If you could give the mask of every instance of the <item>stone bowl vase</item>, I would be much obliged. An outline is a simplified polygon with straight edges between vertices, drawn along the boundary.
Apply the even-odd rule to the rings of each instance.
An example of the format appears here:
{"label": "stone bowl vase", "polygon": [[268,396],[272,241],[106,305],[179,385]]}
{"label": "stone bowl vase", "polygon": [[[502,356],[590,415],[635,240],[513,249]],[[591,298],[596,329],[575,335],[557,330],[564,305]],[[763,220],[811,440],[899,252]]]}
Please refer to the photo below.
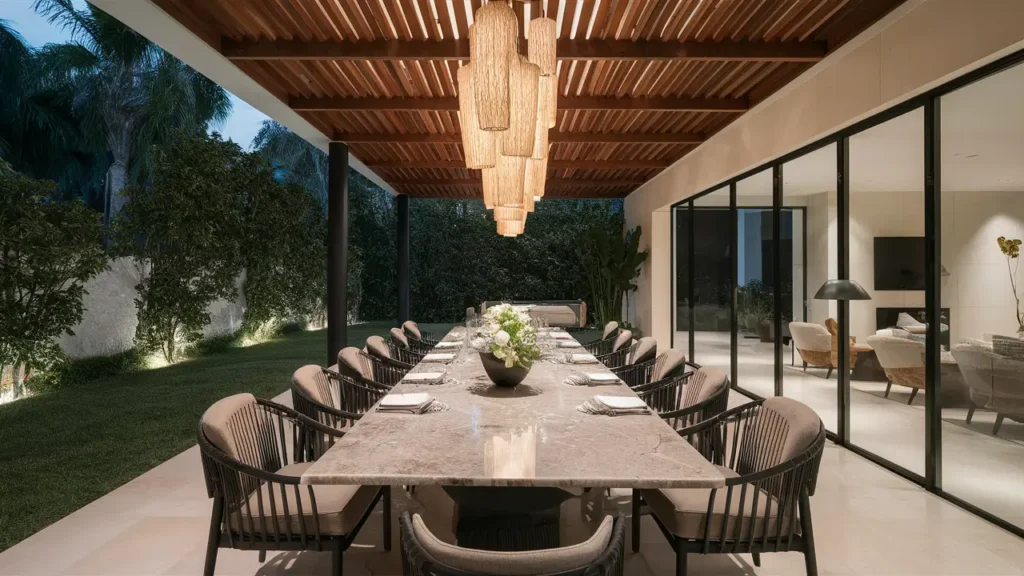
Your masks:
{"label": "stone bowl vase", "polygon": [[504,361],[496,357],[491,352],[481,352],[480,357],[485,371],[488,377],[495,385],[503,387],[514,387],[520,384],[528,375],[530,369],[519,366],[515,366],[510,368],[506,367]]}

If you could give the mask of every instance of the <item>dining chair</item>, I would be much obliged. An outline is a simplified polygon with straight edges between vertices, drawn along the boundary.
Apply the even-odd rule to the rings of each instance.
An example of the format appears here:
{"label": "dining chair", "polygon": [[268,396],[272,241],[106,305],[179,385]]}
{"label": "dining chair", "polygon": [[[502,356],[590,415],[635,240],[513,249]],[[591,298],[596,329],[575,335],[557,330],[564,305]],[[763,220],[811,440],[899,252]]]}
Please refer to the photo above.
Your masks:
{"label": "dining chair", "polygon": [[405,576],[621,576],[624,568],[625,522],[621,516],[614,519],[607,515],[591,537],[584,542],[570,546],[526,551],[494,551],[465,548],[446,543],[436,537],[425,524],[419,514],[410,515],[407,511],[400,517],[400,536],[403,572]]}
{"label": "dining chair", "polygon": [[332,551],[333,574],[341,576],[343,556],[378,503],[382,505],[384,550],[391,550],[390,488],[377,486],[300,485],[301,476],[344,432],[316,422],[287,407],[243,393],[221,399],[207,409],[200,419],[197,436],[207,491],[213,503],[203,576],[213,576],[219,548],[259,551],[260,561],[264,560],[268,550],[299,551]]}
{"label": "dining chair", "polygon": [[686,367],[685,355],[682,351],[671,349],[654,358],[638,364],[629,364],[610,370],[615,374],[625,383],[632,388],[659,382],[676,375]]}
{"label": "dining chair", "polygon": [[395,347],[408,350],[421,357],[432,350],[435,345],[427,345],[420,341],[409,337],[401,328],[392,328],[389,333],[390,341]]}
{"label": "dining chair", "polygon": [[383,361],[354,347],[345,347],[338,353],[338,373],[362,384],[389,389],[398,383],[408,373],[409,369]]}
{"label": "dining chair", "polygon": [[584,344],[586,351],[592,354],[597,355],[607,354],[612,351],[612,346],[620,330],[618,322],[614,321],[609,321],[605,326],[603,330],[601,339]]}
{"label": "dining chair", "polygon": [[663,380],[634,388],[635,392],[664,420],[678,431],[695,425],[712,418],[724,412],[728,405],[729,381],[725,371],[710,367],[700,367],[694,371],[685,372]]}
{"label": "dining chair", "polygon": [[406,348],[400,347],[393,342],[385,341],[381,336],[373,335],[367,338],[364,350],[370,355],[387,363],[406,370],[410,370],[422,360],[423,355],[417,354]]}
{"label": "dining chair", "polygon": [[420,342],[427,346],[431,347],[435,346],[441,340],[432,334],[432,333],[421,330],[416,322],[409,320],[402,323],[402,329],[407,335],[410,338]]}
{"label": "dining chair", "polygon": [[346,377],[335,371],[315,365],[305,365],[293,373],[291,390],[293,406],[299,413],[324,425],[339,429],[352,425],[389,391],[383,387],[371,387]]}
{"label": "dining chair", "polygon": [[703,453],[725,475],[725,487],[715,489],[662,489],[633,491],[632,550],[639,552],[641,507],[647,504],[653,518],[676,552],[676,576],[686,576],[688,554],[725,554],[752,553],[755,566],[760,566],[760,553],[796,551],[804,553],[806,575],[817,576],[817,571],[810,503],[815,487],[825,440],[825,430],[818,415],[804,404],[784,397],[773,397],[734,408],[685,431],[688,436],[697,437]]}
{"label": "dining chair", "polygon": [[628,360],[635,349],[636,345],[632,341],[632,332],[629,330],[622,330],[616,337],[611,347],[611,351],[605,354],[595,355],[598,361],[602,363],[609,368],[613,368],[626,365]]}

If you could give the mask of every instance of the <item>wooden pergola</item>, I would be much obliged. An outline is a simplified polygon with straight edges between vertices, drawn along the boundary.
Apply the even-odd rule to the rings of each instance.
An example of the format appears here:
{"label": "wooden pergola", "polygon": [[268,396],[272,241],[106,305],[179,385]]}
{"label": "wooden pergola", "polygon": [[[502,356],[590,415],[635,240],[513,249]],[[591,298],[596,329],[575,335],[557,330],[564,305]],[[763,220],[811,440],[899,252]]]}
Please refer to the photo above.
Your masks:
{"label": "wooden pergola", "polygon": [[[513,3],[521,24],[546,12],[559,25],[558,58],[559,111],[556,129],[552,130],[547,197],[612,198],[625,196],[894,8],[901,0],[518,0]],[[376,172],[397,191],[415,197],[456,198],[481,196],[479,173],[464,168],[457,105],[456,70],[469,57],[468,28],[483,0],[152,0],[160,7],[331,139],[348,144],[351,153]]]}

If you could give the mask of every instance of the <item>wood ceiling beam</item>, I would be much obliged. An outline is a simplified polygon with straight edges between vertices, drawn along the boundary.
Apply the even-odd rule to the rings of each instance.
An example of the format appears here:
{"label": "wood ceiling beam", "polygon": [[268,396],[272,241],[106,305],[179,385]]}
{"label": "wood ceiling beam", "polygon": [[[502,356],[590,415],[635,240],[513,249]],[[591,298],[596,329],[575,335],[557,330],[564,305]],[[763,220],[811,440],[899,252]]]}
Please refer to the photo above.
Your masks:
{"label": "wood ceiling beam", "polygon": [[[701,134],[685,133],[610,133],[576,132],[562,132],[552,131],[549,135],[549,143],[654,143],[699,144],[705,140]],[[461,135],[456,133],[429,134],[387,133],[339,133],[334,134],[334,141],[350,143],[393,143],[416,144],[461,144]]]}
{"label": "wood ceiling beam", "polygon": [[[548,160],[548,169],[616,170],[645,169],[662,169],[671,165],[674,160]],[[366,165],[372,168],[383,169],[467,169],[463,160],[417,160],[415,161],[364,161]]]}
{"label": "wood ceiling beam", "polygon": [[[749,102],[744,98],[645,97],[633,98],[622,98],[598,96],[558,96],[558,110],[631,110],[740,113],[749,110]],[[349,111],[458,111],[458,101],[457,97],[421,98],[409,98],[401,97],[391,98],[291,97],[288,104],[295,110],[302,112]]]}
{"label": "wood ceiling beam", "polygon": [[[558,60],[655,61],[678,60],[693,61],[818,62],[827,54],[827,43],[818,41],[790,42],[729,41],[713,42],[678,42],[583,39],[560,38],[557,47]],[[416,61],[439,60],[469,60],[469,43],[467,39],[429,40],[380,40],[361,42],[349,42],[282,40],[237,41],[224,37],[220,41],[222,54],[232,60],[395,60]]]}
{"label": "wood ceiling beam", "polygon": [[[553,179],[549,178],[546,182],[546,187],[560,187],[583,186],[600,187],[609,186],[639,186],[646,181],[641,179],[618,180],[614,179]],[[428,186],[471,187],[480,187],[482,183],[480,179],[417,179],[413,180],[387,180],[393,186],[405,186],[409,187]]]}

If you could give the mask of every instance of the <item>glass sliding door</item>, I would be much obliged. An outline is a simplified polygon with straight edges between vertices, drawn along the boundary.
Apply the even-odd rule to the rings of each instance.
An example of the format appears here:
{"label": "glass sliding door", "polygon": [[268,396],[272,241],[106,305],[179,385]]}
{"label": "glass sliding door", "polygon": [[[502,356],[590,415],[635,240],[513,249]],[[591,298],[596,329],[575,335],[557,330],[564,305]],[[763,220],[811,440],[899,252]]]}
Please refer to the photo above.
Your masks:
{"label": "glass sliding door", "polygon": [[1024,117],[1019,113],[1024,97],[1024,65],[1018,65],[941,97],[941,266],[940,290],[943,315],[939,407],[941,411],[942,490],[1018,526],[1024,527],[1024,341],[1018,335],[1024,300],[1024,270],[1018,270],[1021,257],[1013,258],[1006,246],[1024,238]]}
{"label": "glass sliding door", "polygon": [[690,359],[690,331],[691,327],[690,316],[691,289],[690,284],[691,270],[691,238],[692,234],[690,205],[687,203],[673,208],[674,259],[673,264],[673,274],[674,288],[672,312],[673,316],[673,348],[683,351]]}
{"label": "glass sliding door", "polygon": [[850,442],[922,477],[925,473],[925,347],[924,112],[919,108],[849,137],[849,264],[850,278],[861,284],[871,296],[871,300],[856,300],[849,303],[850,342],[842,344],[850,347]]}
{"label": "glass sliding door", "polygon": [[772,169],[766,169],[737,183],[736,201],[737,209],[737,305],[738,325],[736,386],[762,397],[775,396],[774,311],[775,290],[774,255],[776,249],[773,218],[773,192]]}
{"label": "glass sliding door", "polygon": [[719,368],[729,375],[731,363],[731,324],[733,280],[730,229],[731,231],[729,189],[725,187],[693,200],[693,277],[692,294],[694,306],[694,363]]}
{"label": "glass sliding door", "polygon": [[782,166],[783,180],[783,206],[780,236],[783,261],[783,385],[783,395],[806,403],[818,413],[828,430],[836,432],[838,412],[837,376],[826,377],[832,364],[830,320],[837,318],[835,301],[813,300],[814,294],[826,280],[836,278],[838,273],[837,247],[837,145],[830,144],[786,163]]}

